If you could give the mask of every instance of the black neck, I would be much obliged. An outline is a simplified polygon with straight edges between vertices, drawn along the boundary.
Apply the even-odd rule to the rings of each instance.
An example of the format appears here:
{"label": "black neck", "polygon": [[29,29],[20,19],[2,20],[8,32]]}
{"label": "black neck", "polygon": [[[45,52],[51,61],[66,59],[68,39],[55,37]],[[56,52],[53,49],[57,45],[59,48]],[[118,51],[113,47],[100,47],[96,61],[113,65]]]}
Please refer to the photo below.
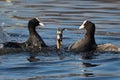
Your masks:
{"label": "black neck", "polygon": [[86,34],[84,35],[90,38],[94,38],[95,30],[90,31],[92,30],[87,30]]}
{"label": "black neck", "polygon": [[96,44],[95,37],[94,39],[95,30],[89,31],[91,30],[88,30],[85,35],[85,38],[92,43]]}
{"label": "black neck", "polygon": [[36,29],[36,27],[32,25],[31,25],[29,26],[28,27],[30,36],[31,35],[32,35],[35,34],[33,35],[38,34],[36,31],[35,27]]}

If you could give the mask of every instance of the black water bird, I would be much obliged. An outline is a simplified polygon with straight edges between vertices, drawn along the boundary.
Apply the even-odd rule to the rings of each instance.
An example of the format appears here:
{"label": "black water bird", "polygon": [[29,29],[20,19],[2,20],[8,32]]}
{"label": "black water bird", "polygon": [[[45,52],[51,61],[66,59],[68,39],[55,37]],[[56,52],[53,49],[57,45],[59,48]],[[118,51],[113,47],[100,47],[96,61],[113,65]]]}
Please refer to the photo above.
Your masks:
{"label": "black water bird", "polygon": [[12,42],[7,42],[2,44],[3,46],[3,48],[12,48],[10,49],[15,48],[28,49],[35,48],[40,49],[44,47],[48,47],[47,46],[43,40],[37,32],[36,29],[36,27],[40,25],[40,26],[44,26],[44,24],[38,19],[40,18],[35,18],[31,19],[28,23],[29,37],[30,38],[26,39],[28,40],[22,43]]}
{"label": "black water bird", "polygon": [[97,45],[95,39],[94,35],[95,33],[95,24],[90,21],[87,20],[83,22],[83,24],[78,28],[81,29],[85,29],[86,31],[86,32],[83,38],[79,40],[72,44],[69,48],[70,51],[81,52],[86,52],[94,50],[101,51],[113,51],[117,52],[120,51],[120,47],[109,43],[107,44],[105,44]]}

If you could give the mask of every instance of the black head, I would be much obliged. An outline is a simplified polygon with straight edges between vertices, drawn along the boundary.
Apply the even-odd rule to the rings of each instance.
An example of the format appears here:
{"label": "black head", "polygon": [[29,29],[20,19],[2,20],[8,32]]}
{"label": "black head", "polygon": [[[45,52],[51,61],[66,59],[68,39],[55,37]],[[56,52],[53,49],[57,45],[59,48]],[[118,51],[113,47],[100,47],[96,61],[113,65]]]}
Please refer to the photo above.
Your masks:
{"label": "black head", "polygon": [[86,29],[88,34],[93,34],[94,36],[95,30],[95,24],[90,21],[86,20],[85,20],[81,26],[80,25],[79,29]]}
{"label": "black head", "polygon": [[40,26],[38,25],[43,26],[45,25],[38,19],[40,18],[34,18],[30,20],[28,24],[30,26]]}
{"label": "black head", "polygon": [[85,20],[81,26],[78,28],[81,29],[85,28],[86,30],[93,29],[95,28],[95,24],[90,21],[86,20]]}

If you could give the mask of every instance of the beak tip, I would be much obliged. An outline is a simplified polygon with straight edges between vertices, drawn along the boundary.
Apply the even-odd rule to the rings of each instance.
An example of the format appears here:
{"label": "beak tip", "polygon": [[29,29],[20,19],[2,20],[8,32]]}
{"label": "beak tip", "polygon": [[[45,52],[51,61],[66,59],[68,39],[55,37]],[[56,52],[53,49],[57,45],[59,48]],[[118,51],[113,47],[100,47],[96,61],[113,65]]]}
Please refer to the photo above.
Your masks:
{"label": "beak tip", "polygon": [[39,23],[40,26],[46,26],[42,23]]}
{"label": "beak tip", "polygon": [[81,26],[78,28],[81,29]]}
{"label": "beak tip", "polygon": [[82,25],[78,28],[80,29],[84,29],[84,25]]}

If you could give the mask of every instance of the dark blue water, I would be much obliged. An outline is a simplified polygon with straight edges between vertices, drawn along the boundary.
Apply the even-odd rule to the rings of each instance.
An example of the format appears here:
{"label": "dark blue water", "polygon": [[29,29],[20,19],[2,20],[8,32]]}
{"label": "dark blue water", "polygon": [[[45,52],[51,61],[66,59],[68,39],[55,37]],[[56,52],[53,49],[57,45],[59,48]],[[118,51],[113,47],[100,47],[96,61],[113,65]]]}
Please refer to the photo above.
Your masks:
{"label": "dark blue water", "polygon": [[[37,30],[46,43],[50,46],[55,46],[56,44],[56,31],[58,27],[67,28],[79,28],[83,21],[87,19],[95,23],[96,25],[96,34],[95,36],[97,44],[111,43],[120,46],[120,1],[118,0],[1,0],[0,3],[0,23],[4,23],[4,30],[10,34],[13,41],[23,42],[24,41],[28,38],[28,33],[27,26],[28,20],[32,19],[34,17],[38,17],[45,23],[45,27],[38,29]],[[119,53],[109,52],[103,53],[97,52],[93,54],[75,54],[70,52],[64,51],[57,52],[55,51],[50,51],[46,52],[40,52],[35,54],[38,59],[40,59],[40,61],[36,62],[30,62],[26,59],[32,54],[28,52],[14,53],[12,53],[0,56],[0,80],[119,80],[120,78],[120,55]],[[85,32],[84,31],[76,30],[67,30],[64,32],[63,41],[63,46],[67,47],[74,42],[79,39],[82,38]]]}

